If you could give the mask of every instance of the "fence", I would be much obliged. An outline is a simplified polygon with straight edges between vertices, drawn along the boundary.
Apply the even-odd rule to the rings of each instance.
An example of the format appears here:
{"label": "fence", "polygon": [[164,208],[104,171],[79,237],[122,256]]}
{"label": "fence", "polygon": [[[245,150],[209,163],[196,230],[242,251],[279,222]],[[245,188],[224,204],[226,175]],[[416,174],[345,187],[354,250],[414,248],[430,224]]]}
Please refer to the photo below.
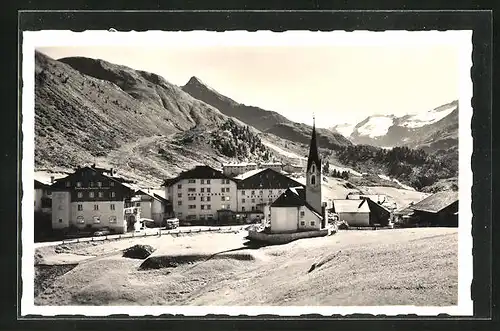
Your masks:
{"label": "fence", "polygon": [[247,226],[233,226],[231,227],[211,227],[204,229],[200,228],[194,229],[186,229],[184,230],[179,228],[170,230],[154,229],[147,231],[137,233],[133,232],[121,234],[106,235],[100,236],[85,237],[72,239],[66,239],[61,242],[55,242],[54,245],[61,244],[66,244],[84,242],[125,239],[146,237],[167,235],[176,234],[183,234],[208,232],[227,231],[239,231],[244,230]]}

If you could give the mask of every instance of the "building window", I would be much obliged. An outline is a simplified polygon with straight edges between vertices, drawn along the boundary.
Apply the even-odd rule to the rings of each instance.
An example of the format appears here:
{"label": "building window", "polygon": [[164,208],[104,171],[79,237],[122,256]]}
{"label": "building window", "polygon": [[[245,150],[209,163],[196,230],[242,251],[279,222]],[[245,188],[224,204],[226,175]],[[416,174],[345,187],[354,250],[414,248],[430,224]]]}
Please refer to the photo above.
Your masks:
{"label": "building window", "polygon": [[116,216],[110,216],[109,218],[109,222],[110,224],[117,223],[117,219]]}
{"label": "building window", "polygon": [[100,217],[98,216],[94,216],[93,219],[93,223],[95,224],[99,224],[100,222]]}
{"label": "building window", "polygon": [[315,166],[313,163],[312,168],[312,172],[313,172],[317,171],[315,170]]}
{"label": "building window", "polygon": [[[212,214],[208,214],[207,217],[208,221],[209,220],[213,219],[213,215]],[[208,209],[210,209],[209,207]]]}
{"label": "building window", "polygon": [[83,211],[83,205],[82,204],[78,204],[77,206],[77,210],[79,211]]}
{"label": "building window", "polygon": [[178,218],[181,218],[182,216],[182,212],[178,212],[180,213],[177,213]]}
{"label": "building window", "polygon": [[196,197],[195,196],[190,196],[192,197],[188,197],[189,202],[190,201],[192,201],[196,200]]}
{"label": "building window", "polygon": [[200,191],[202,193],[204,193],[204,188],[201,188]]}
{"label": "building window", "polygon": [[177,187],[178,189],[182,189],[182,184],[178,184]]}
{"label": "building window", "polygon": [[300,211],[300,217],[304,217],[305,215],[305,211]]}
{"label": "building window", "polygon": [[245,203],[245,199],[243,197],[242,202],[243,203]]}
{"label": "building window", "polygon": [[209,210],[211,210],[211,205],[206,205],[206,209]]}
{"label": "building window", "polygon": [[206,184],[210,184],[211,182],[211,180],[209,179],[207,179]]}
{"label": "building window", "polygon": [[203,197],[200,197],[200,201],[205,201],[205,197],[201,196]]}
{"label": "building window", "polygon": [[301,226],[305,226],[305,221],[301,221],[300,224]]}
{"label": "building window", "polygon": [[245,191],[241,191],[241,194],[244,195],[245,195]]}
{"label": "building window", "polygon": [[94,198],[95,195],[94,192],[89,192],[89,196],[90,198]]}
{"label": "building window", "polygon": [[209,196],[208,196],[206,201],[209,202],[207,201],[211,201],[211,197]]}
{"label": "building window", "polygon": [[71,186],[71,182],[69,181],[66,182],[66,187],[70,187]]}
{"label": "building window", "polygon": [[89,183],[90,188],[91,187],[93,187],[93,183],[91,180]]}
{"label": "building window", "polygon": [[315,185],[316,179],[315,181],[315,177],[313,174],[311,177],[311,184],[314,185]]}
{"label": "building window", "polygon": [[205,182],[204,178],[203,180],[202,178],[200,181],[200,184],[204,184]]}
{"label": "building window", "polygon": [[255,199],[253,197],[251,200],[251,203],[255,203]]}
{"label": "building window", "polygon": [[207,193],[211,193],[211,188],[207,188]]}
{"label": "building window", "polygon": [[81,182],[77,182],[76,185],[77,187],[81,187],[82,182],[81,184]]}
{"label": "building window", "polygon": [[311,226],[315,226],[315,221],[311,221],[310,224]]}
{"label": "building window", "polygon": [[200,206],[201,210],[204,210],[205,205],[202,205]]}
{"label": "building window", "polygon": [[259,195],[263,195],[263,191],[261,191],[263,190],[259,191]]}
{"label": "building window", "polygon": [[272,202],[273,201],[272,198],[267,199],[270,201],[268,202]]}
{"label": "building window", "polygon": [[112,187],[114,186],[114,182],[112,180],[110,183],[111,188]]}
{"label": "building window", "polygon": [[115,204],[110,204],[110,210],[115,210]]}
{"label": "building window", "polygon": [[191,209],[196,209],[196,205],[189,205],[188,208]]}
{"label": "building window", "polygon": [[141,205],[141,203],[140,202],[136,202],[135,206],[138,207],[142,206]]}
{"label": "building window", "polygon": [[101,198],[102,198],[104,194],[102,193],[104,192],[98,192],[98,197]]}
{"label": "building window", "polygon": [[243,205],[242,207],[242,211],[244,212],[245,211],[245,207]]}
{"label": "building window", "polygon": [[78,192],[77,195],[78,198],[83,198],[83,192]]}
{"label": "building window", "polygon": [[182,193],[178,193],[177,197],[178,195],[178,198],[182,198]]}
{"label": "building window", "polygon": [[252,206],[251,209],[253,211],[255,211],[255,206]]}
{"label": "building window", "polygon": [[182,201],[178,201],[178,206],[181,206],[182,205]]}
{"label": "building window", "polygon": [[85,223],[84,217],[82,216],[78,216],[77,218],[77,222],[78,224],[82,224]]}
{"label": "building window", "polygon": [[102,182],[98,181],[97,184],[98,187],[102,187]]}
{"label": "building window", "polygon": [[190,184],[196,183],[196,180],[194,179],[189,179],[188,182]]}
{"label": "building window", "polygon": [[196,192],[196,188],[188,188],[188,192]]}
{"label": "building window", "polygon": [[115,192],[111,192],[110,194],[112,195],[110,196],[114,198],[116,196]]}
{"label": "building window", "polygon": [[62,219],[59,219],[59,223],[62,223]]}
{"label": "building window", "polygon": [[99,210],[99,205],[95,204],[94,206],[94,210],[96,211]]}
{"label": "building window", "polygon": [[255,195],[255,191],[251,191],[251,195]]}
{"label": "building window", "polygon": [[223,188],[225,187],[221,188],[221,192],[224,193],[225,192],[225,188]]}

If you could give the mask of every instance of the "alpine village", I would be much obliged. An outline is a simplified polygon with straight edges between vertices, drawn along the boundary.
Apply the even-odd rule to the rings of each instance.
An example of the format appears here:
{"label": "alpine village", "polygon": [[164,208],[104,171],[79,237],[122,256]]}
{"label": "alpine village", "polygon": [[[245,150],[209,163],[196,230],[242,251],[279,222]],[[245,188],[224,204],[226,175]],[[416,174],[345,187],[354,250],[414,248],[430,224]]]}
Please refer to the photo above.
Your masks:
{"label": "alpine village", "polygon": [[[241,104],[219,93],[194,76],[181,88],[155,74],[85,57],[53,59],[37,51],[35,55],[35,159],[34,188],[35,298],[37,304],[114,304],[118,302],[146,304],[254,304],[248,291],[257,285],[248,284],[226,296],[212,294],[227,289],[234,268],[251,275],[257,265],[292,268],[308,264],[306,275],[289,276],[295,279],[323,272],[326,277],[346,277],[339,266],[346,262],[348,270],[363,270],[356,263],[369,260],[398,259],[401,253],[417,262],[422,254],[432,260],[434,251],[456,258],[456,230],[458,223],[458,101],[428,110],[430,120],[417,126],[409,123],[418,120],[410,115],[395,119],[385,133],[375,136],[367,130],[371,117],[357,124],[347,133],[344,127],[320,128],[311,110],[310,124],[296,123],[275,112]],[[444,289],[433,287],[419,298],[404,293],[380,297],[380,291],[357,296],[310,294],[316,291],[306,278],[277,288],[270,269],[255,276],[262,283],[255,299],[260,304],[281,305],[292,304],[447,304],[456,302],[456,264],[454,260],[449,273],[441,276],[443,284],[455,284]],[[174,272],[153,276],[170,288],[151,301],[131,285],[137,275],[130,270],[170,269],[227,261],[231,265],[220,265],[219,275],[197,276],[200,285],[171,289]],[[112,277],[120,277],[123,289],[111,281],[79,280],[78,269],[96,263],[95,277],[109,277],[107,270],[123,270]],[[390,266],[372,277],[389,279],[409,265]],[[369,282],[368,278],[351,273],[344,292]],[[97,267],[100,254],[106,256],[120,249],[119,262],[104,258]],[[137,265],[122,267],[120,262],[128,257]],[[50,278],[43,267],[59,267]],[[390,282],[410,282],[411,274]],[[141,283],[155,282],[151,276],[142,276]],[[300,294],[306,287],[314,302]],[[214,288],[198,293],[199,286]],[[328,269],[328,263],[334,263],[336,270]],[[67,291],[56,291],[57,283]],[[431,286],[424,282],[413,286]],[[424,247],[415,240],[426,241]],[[205,256],[225,257],[217,260]]]}

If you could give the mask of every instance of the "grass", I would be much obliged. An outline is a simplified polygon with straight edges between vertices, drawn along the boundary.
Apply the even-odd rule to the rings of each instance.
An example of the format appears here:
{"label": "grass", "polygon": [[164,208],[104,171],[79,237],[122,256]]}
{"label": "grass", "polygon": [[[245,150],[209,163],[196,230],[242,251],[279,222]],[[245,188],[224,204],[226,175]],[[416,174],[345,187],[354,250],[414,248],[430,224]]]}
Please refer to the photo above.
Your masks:
{"label": "grass", "polygon": [[371,231],[341,231],[333,236],[299,240],[285,245],[251,248],[243,246],[245,233],[218,234],[205,234],[175,238],[169,236],[136,239],[76,249],[91,255],[98,255],[139,244],[151,245],[157,250],[148,258],[152,261],[168,261],[158,268],[144,270],[139,266],[149,260],[128,259],[116,254],[81,263],[73,269],[55,278],[54,282],[36,295],[35,304],[42,305],[326,305],[415,305],[420,306],[457,304],[458,265],[457,252],[457,229],[447,228],[418,228]]}

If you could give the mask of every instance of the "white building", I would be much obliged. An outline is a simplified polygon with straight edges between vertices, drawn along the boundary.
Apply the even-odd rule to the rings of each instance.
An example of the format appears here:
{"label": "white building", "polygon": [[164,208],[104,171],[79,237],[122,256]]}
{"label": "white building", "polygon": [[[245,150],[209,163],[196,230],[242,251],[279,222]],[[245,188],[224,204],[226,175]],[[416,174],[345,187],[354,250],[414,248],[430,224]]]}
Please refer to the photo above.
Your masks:
{"label": "white building", "polygon": [[35,179],[34,182],[34,209],[35,213],[43,213],[50,214],[52,206],[51,199],[52,201],[51,194],[51,189],[49,184],[40,181]]}
{"label": "white building", "polygon": [[322,203],[322,199],[321,180],[322,176],[321,171],[321,161],[319,157],[315,127],[313,123],[312,135],[306,171],[306,183],[305,188],[299,187],[289,188],[275,201],[270,205],[270,231],[273,233],[282,233],[321,229],[326,227],[326,217],[325,207]]}
{"label": "white building", "polygon": [[124,216],[124,209],[130,205],[130,200],[135,194],[134,190],[124,184],[125,180],[113,175],[113,171],[93,166],[89,167],[78,168],[72,175],[56,180],[52,187],[52,228],[58,230],[63,230],[72,227],[80,229],[86,228],[91,229],[97,229],[106,227],[117,232],[124,232],[128,229]]}
{"label": "white building", "polygon": [[223,174],[223,173],[208,166],[197,166],[190,170],[183,172],[178,176],[174,178],[166,180],[163,185],[165,189],[167,199],[171,201],[174,214],[180,221],[194,222],[198,221],[211,223],[218,220],[222,221],[221,217],[225,217],[229,213],[237,209],[237,183],[235,179]]}
{"label": "white building", "polygon": [[249,171],[256,170],[258,167],[257,163],[231,163],[227,164],[223,164],[223,174],[230,177],[237,176],[244,173]]}
{"label": "white building", "polygon": [[134,202],[135,207],[140,207],[140,217],[153,220],[156,226],[162,226],[164,220],[168,217],[172,216],[172,207],[170,202],[164,197],[158,193],[153,190],[149,189],[142,189],[135,193],[137,198]]}

